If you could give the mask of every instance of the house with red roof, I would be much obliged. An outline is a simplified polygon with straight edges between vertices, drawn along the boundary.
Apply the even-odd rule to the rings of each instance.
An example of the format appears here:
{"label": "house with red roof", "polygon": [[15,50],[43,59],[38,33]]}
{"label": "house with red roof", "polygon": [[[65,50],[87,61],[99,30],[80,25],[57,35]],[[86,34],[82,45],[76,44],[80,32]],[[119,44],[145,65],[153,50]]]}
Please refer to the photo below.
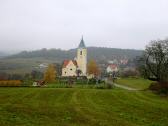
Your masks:
{"label": "house with red roof", "polygon": [[62,76],[77,76],[77,73],[76,72],[78,67],[77,64],[76,60],[64,60],[62,68]]}
{"label": "house with red roof", "polygon": [[109,64],[107,68],[106,67],[106,72],[109,73],[118,72],[118,66],[115,64]]}

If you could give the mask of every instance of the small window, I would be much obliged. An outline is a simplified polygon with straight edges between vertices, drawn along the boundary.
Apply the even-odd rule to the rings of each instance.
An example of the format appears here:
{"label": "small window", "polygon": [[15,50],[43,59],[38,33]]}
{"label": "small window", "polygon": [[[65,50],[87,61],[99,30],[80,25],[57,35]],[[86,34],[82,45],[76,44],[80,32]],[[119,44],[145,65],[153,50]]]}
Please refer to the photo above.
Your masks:
{"label": "small window", "polygon": [[80,51],[80,55],[82,55],[82,51]]}
{"label": "small window", "polygon": [[66,75],[66,72],[65,73]]}
{"label": "small window", "polygon": [[72,67],[70,70],[72,71]]}

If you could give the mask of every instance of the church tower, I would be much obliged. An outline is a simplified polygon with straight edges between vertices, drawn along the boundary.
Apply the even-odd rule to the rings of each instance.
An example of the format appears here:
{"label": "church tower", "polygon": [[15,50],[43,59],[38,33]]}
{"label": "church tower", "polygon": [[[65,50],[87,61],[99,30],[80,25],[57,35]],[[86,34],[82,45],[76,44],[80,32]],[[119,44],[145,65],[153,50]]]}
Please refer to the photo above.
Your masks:
{"label": "church tower", "polygon": [[87,74],[87,50],[83,39],[83,35],[82,38],[78,47],[77,52],[77,58],[78,70],[82,71],[81,72],[81,76],[86,76]]}

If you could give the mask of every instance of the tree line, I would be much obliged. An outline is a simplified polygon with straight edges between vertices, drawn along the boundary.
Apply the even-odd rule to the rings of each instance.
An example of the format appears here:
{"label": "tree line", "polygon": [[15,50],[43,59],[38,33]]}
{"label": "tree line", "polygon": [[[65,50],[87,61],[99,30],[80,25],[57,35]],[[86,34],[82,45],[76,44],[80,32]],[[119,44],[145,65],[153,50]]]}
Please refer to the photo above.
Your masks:
{"label": "tree line", "polygon": [[[88,57],[89,61],[91,59],[96,59],[98,61],[108,60],[117,59],[121,59],[125,58],[132,59],[136,57],[141,55],[143,51],[142,50],[124,49],[111,48],[95,47],[87,47],[88,53],[89,54]],[[64,50],[58,49],[45,49],[44,47],[44,49],[32,51],[23,51],[17,54],[6,57],[7,58],[29,58],[38,57],[51,58],[62,62],[65,59],[73,59],[76,55],[76,53],[77,49]]]}

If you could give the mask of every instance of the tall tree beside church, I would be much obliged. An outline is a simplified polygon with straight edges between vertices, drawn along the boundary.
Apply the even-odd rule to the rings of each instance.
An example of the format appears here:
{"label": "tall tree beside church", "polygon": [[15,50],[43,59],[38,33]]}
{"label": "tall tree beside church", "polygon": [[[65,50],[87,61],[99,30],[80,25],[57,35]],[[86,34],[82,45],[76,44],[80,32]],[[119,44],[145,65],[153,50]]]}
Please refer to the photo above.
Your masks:
{"label": "tall tree beside church", "polygon": [[94,75],[94,77],[98,77],[96,76],[100,75],[100,70],[95,60],[91,60],[88,62],[87,71],[89,75]]}
{"label": "tall tree beside church", "polygon": [[54,82],[56,78],[56,69],[54,65],[52,64],[50,64],[45,72],[44,77],[44,81],[47,82]]}

